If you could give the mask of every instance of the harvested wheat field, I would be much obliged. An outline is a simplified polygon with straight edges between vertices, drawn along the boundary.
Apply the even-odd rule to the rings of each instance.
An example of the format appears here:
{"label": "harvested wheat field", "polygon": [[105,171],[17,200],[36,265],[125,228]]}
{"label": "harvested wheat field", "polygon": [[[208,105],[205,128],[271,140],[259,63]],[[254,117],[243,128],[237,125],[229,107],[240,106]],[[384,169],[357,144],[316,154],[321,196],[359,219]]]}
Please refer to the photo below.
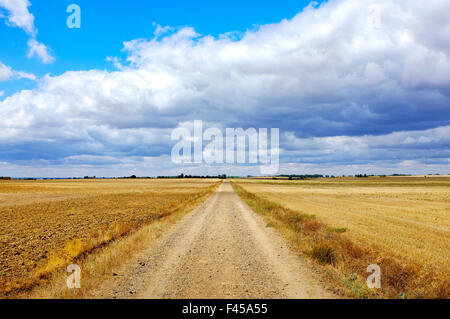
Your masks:
{"label": "harvested wheat field", "polygon": [[363,285],[367,276],[366,267],[370,264],[379,264],[382,272],[381,280],[382,288],[378,296],[423,298],[432,297],[449,298],[450,260],[450,177],[375,177],[373,178],[340,178],[290,181],[286,180],[239,180],[235,186],[239,194],[256,210],[262,212],[270,223],[281,230],[300,251],[311,256],[327,265],[326,272],[346,287],[355,297],[370,297],[374,294]]}
{"label": "harvested wheat field", "polygon": [[128,235],[143,227],[187,208],[212,193],[219,184],[218,180],[127,179],[128,180],[63,180],[41,181],[0,181],[0,296],[12,296],[18,293],[23,293],[42,283],[56,270],[75,260]]}

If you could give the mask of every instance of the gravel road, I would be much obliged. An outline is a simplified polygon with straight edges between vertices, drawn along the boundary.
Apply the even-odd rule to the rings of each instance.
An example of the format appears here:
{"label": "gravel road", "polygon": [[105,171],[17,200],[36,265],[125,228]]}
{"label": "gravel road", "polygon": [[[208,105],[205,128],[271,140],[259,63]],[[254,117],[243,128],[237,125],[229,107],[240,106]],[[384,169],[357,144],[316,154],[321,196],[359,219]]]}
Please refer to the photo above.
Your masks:
{"label": "gravel road", "polygon": [[186,216],[154,242],[149,247],[120,269],[112,276],[111,280],[98,289],[94,297],[107,298],[333,298],[334,296],[324,288],[318,277],[300,257],[290,250],[285,242],[275,230],[266,226],[262,219],[245,204],[233,190],[229,182],[225,181],[212,196],[194,211]]}

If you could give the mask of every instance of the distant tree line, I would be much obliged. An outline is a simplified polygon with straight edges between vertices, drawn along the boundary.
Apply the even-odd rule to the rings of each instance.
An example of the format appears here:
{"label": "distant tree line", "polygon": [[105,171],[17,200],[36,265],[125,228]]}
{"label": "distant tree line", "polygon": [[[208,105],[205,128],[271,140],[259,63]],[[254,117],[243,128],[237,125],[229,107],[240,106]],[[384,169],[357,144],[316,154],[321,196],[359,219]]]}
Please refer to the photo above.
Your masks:
{"label": "distant tree line", "polygon": [[216,175],[186,175],[182,173],[180,175],[176,176],[159,176],[156,178],[161,179],[166,179],[170,178],[175,179],[190,178],[194,178],[211,179],[209,178],[216,179],[227,179],[227,175],[226,174]]}
{"label": "distant tree line", "polygon": [[325,176],[321,174],[304,174],[302,175],[292,174],[290,175],[278,175],[278,177],[282,177],[286,178],[286,177],[290,179],[290,180],[294,179],[298,179],[315,178],[322,178]]}
{"label": "distant tree line", "polygon": [[[28,180],[50,180],[71,179],[75,180],[80,179],[156,179],[154,178],[163,179],[179,179],[188,178],[205,179],[217,179],[244,178],[246,177],[234,176],[227,176],[226,174],[212,175],[193,175],[181,173],[180,175],[170,176],[159,176],[155,177],[145,176],[139,177],[135,175],[119,177],[98,177],[94,176],[74,177],[40,177],[38,178],[34,177],[26,178],[28,177],[17,178],[13,179]],[[283,174],[270,177],[270,176],[265,178],[270,180],[270,178],[275,180],[288,178],[290,180],[300,180],[304,179],[325,178],[335,178],[335,175],[309,174]],[[404,176],[413,176],[410,174],[395,174],[387,175],[359,174],[354,175],[342,175],[342,177],[348,177],[365,178],[378,176],[379,177],[385,178],[389,176],[395,176],[399,177]],[[0,180],[10,180],[13,178],[4,176],[0,176]],[[433,177],[433,175],[437,176],[441,175],[438,173],[433,174],[427,174]],[[254,176],[250,175],[246,175],[247,178],[253,178]]]}
{"label": "distant tree line", "polygon": [[204,178],[209,179],[207,178],[222,179],[226,179],[227,177],[227,175],[226,174],[216,175],[211,175],[213,176],[207,175],[184,175],[182,172],[181,174],[176,177],[179,178]]}

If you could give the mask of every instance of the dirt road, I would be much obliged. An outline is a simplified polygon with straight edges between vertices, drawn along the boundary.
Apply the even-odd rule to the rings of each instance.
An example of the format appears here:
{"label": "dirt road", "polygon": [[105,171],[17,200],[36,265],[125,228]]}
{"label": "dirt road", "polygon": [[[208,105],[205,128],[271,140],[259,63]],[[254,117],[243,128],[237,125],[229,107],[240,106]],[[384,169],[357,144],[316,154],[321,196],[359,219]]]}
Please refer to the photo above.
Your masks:
{"label": "dirt road", "polygon": [[108,298],[333,298],[332,294],[325,290],[317,278],[304,261],[289,249],[283,239],[243,202],[233,190],[229,182],[225,181],[211,197],[193,212],[185,217],[131,262],[125,265],[114,274],[111,280],[98,290],[95,297]]}

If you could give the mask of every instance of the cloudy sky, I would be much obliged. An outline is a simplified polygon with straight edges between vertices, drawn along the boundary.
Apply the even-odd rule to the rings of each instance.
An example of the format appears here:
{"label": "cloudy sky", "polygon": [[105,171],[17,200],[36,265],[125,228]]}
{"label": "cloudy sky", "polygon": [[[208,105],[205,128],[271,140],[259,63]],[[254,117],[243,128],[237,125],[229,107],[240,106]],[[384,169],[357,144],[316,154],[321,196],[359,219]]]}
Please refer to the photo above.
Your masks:
{"label": "cloudy sky", "polygon": [[[50,0],[0,0],[0,176],[85,176],[156,175],[186,173],[259,174],[259,167],[248,165],[179,165],[171,162],[170,155],[174,142],[170,139],[173,128],[189,126],[194,120],[203,120],[206,127],[280,128],[280,173],[316,173],[329,174],[450,173],[450,0],[411,1],[385,0],[330,0],[325,2],[281,1],[173,1],[164,4],[160,1]],[[81,7],[81,29],[68,29],[66,8],[72,2]]]}

